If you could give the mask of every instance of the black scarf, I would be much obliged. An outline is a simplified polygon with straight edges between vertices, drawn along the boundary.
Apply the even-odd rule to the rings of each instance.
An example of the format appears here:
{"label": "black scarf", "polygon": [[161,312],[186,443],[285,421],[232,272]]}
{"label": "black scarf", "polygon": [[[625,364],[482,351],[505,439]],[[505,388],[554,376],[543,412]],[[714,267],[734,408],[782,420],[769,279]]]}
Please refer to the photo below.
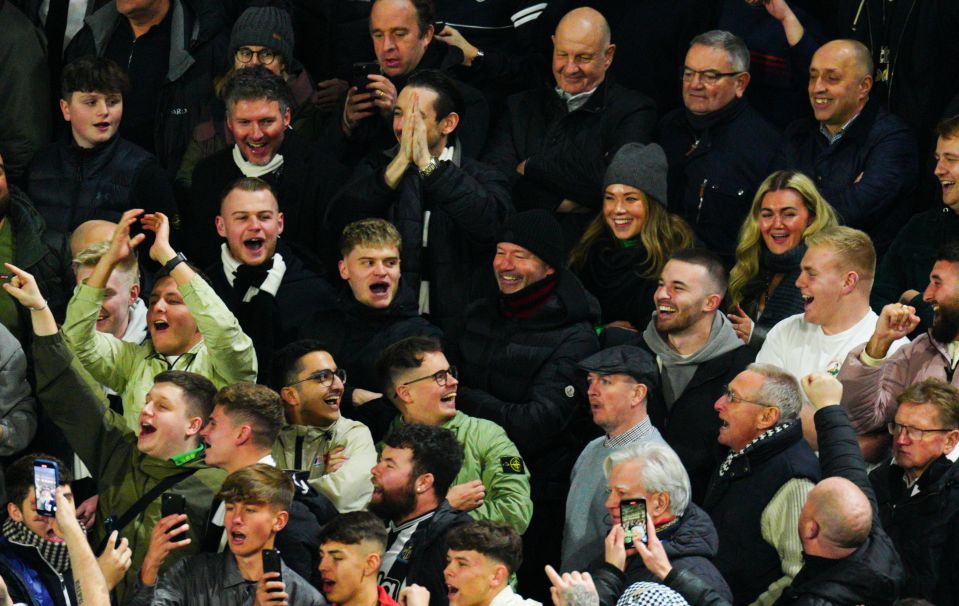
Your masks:
{"label": "black scarf", "polygon": [[500,295],[499,302],[500,313],[505,317],[522,319],[528,318],[536,314],[551,298],[558,284],[558,274],[554,273],[532,284],[515,293]]}
{"label": "black scarf", "polygon": [[784,253],[778,254],[773,253],[763,246],[761,256],[760,266],[771,274],[782,273],[788,273],[799,267],[802,259],[806,251],[806,246],[802,241],[799,245]]}
{"label": "black scarf", "polygon": [[736,98],[726,106],[716,111],[702,115],[695,114],[686,109],[685,112],[686,121],[693,131],[697,133],[703,133],[708,132],[711,128],[717,124],[731,119],[746,107],[742,98]]}
{"label": "black scarf", "polygon": [[654,307],[653,294],[656,288],[656,281],[644,278],[641,274],[648,257],[647,252],[640,242],[630,247],[626,247],[604,235],[594,245],[589,252],[581,276],[584,286],[600,301],[603,324],[625,319],[641,330],[649,321]]}
{"label": "black scarf", "polygon": [[243,298],[250,287],[259,288],[266,279],[275,262],[272,256],[267,262],[257,266],[251,266],[243,264],[239,265],[234,273],[235,277],[233,287],[238,299],[242,301]]}

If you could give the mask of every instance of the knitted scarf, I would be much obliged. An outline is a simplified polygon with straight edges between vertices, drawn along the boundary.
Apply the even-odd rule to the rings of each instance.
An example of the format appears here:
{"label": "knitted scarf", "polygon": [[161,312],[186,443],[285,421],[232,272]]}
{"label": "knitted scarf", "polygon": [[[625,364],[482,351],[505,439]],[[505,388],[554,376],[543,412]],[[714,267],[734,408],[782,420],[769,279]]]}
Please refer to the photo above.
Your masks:
{"label": "knitted scarf", "polygon": [[37,549],[41,557],[57,571],[62,574],[70,568],[69,556],[66,543],[57,543],[46,540],[32,531],[22,522],[17,522],[8,517],[0,530],[5,538],[12,543],[24,546],[31,546]]}

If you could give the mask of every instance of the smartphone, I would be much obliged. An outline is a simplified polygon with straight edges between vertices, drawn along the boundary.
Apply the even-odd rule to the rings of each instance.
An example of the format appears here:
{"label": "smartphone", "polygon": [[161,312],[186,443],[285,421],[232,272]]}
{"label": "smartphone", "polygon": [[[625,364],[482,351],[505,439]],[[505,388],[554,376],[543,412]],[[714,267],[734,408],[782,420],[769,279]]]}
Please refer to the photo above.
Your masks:
{"label": "smartphone", "polygon": [[363,92],[371,81],[366,77],[371,74],[381,74],[380,65],[376,62],[358,62],[352,64],[352,71],[350,85],[352,87],[356,87],[358,91]]}
{"label": "smartphone", "polygon": [[[647,542],[646,531],[646,520],[647,514],[645,498],[623,499],[620,504],[620,523],[625,531],[625,535],[624,544],[626,549],[633,548],[636,538],[644,544]],[[633,527],[639,527],[639,536],[633,536]]]}
{"label": "smartphone", "polygon": [[[176,514],[181,514],[185,513],[186,502],[183,494],[163,493],[161,499],[161,517],[165,517]],[[171,531],[182,526],[185,522],[172,526]]]}
{"label": "smartphone", "polygon": [[51,460],[43,459],[36,459],[34,463],[34,483],[36,503],[36,510],[39,515],[47,517],[54,517],[56,513],[56,490],[59,485],[59,471],[57,463]]}
{"label": "smartphone", "polygon": [[270,572],[276,572],[281,574],[279,578],[270,579],[282,581],[281,565],[281,560],[280,551],[277,549],[265,549],[262,551],[263,565],[263,570],[264,574]]}

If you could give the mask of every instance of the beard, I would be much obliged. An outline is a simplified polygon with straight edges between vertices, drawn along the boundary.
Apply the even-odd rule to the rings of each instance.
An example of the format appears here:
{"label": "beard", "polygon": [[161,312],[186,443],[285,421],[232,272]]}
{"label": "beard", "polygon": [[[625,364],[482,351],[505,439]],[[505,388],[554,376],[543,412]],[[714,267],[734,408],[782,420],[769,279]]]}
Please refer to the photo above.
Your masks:
{"label": "beard", "polygon": [[394,493],[385,491],[381,493],[381,499],[377,502],[370,501],[367,509],[385,521],[397,521],[402,520],[408,516],[416,507],[416,494],[413,480],[411,479],[402,489]]}
{"label": "beard", "polygon": [[931,330],[932,337],[937,341],[941,343],[947,344],[955,340],[959,331],[959,306],[940,304],[938,310],[935,314],[933,324]]}

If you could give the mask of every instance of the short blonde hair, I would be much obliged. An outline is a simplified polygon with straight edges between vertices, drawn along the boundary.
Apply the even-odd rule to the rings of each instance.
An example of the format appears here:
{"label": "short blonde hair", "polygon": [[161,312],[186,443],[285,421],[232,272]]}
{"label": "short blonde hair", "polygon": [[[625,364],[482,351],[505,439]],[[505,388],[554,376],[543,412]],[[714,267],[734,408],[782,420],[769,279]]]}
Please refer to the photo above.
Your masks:
{"label": "short blonde hair", "polygon": [[378,218],[368,218],[351,223],[344,228],[340,240],[339,247],[344,260],[357,246],[372,247],[379,247],[394,246],[401,251],[401,237],[395,226],[386,220]]}
{"label": "short blonde hair", "polygon": [[859,274],[860,280],[871,283],[875,275],[876,253],[871,239],[865,232],[846,226],[831,226],[805,238],[808,250],[818,246],[829,246],[835,252],[840,269],[844,271],[851,270]]}
{"label": "short blonde hair", "polygon": [[[81,267],[93,267],[97,265],[101,259],[109,250],[111,245],[111,241],[101,241],[90,245],[78,253],[76,257],[72,261],[74,273]],[[114,270],[119,272],[123,276],[126,283],[130,288],[139,283],[139,269],[136,254],[133,253],[121,260]]]}

